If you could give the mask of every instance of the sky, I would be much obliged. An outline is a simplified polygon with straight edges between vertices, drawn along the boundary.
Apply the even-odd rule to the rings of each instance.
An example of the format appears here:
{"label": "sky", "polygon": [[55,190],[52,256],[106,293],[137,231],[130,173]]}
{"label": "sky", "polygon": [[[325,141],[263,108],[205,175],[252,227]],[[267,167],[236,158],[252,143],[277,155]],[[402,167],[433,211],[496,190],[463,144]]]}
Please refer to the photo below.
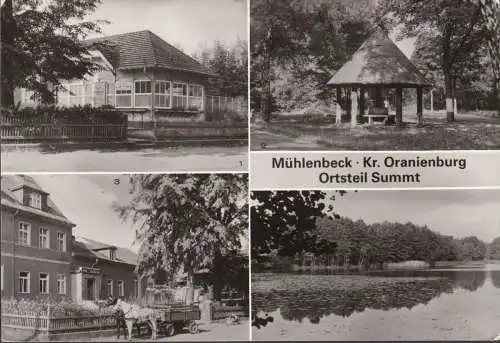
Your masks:
{"label": "sky", "polygon": [[500,235],[500,190],[428,190],[388,191],[367,191],[349,192],[343,196],[336,196],[336,201],[334,202],[335,212],[342,216],[348,217],[354,220],[361,219],[368,223],[388,221],[411,222],[421,225],[427,225],[433,230],[446,235],[452,235],[456,237],[464,237],[474,235],[483,241],[490,242]]}
{"label": "sky", "polygon": [[[42,188],[49,193],[52,200],[65,216],[77,226],[73,230],[74,236],[80,236],[106,243],[127,248],[137,252],[139,245],[134,245],[135,233],[135,227],[132,222],[123,222],[113,208],[114,203],[125,205],[130,201],[131,197],[129,193],[129,175],[103,174],[73,174],[71,175],[31,175]],[[242,241],[243,249],[248,250],[246,237]]]}
{"label": "sky", "polygon": [[[247,5],[246,0],[102,0],[102,4],[87,18],[94,20],[106,20],[111,23],[101,25],[103,36],[145,30],[149,30],[156,34],[169,43],[192,55],[199,51],[201,47],[211,46],[216,39],[228,45],[236,43],[238,39],[246,41],[248,36]],[[97,37],[101,35],[92,34],[89,38]]]}

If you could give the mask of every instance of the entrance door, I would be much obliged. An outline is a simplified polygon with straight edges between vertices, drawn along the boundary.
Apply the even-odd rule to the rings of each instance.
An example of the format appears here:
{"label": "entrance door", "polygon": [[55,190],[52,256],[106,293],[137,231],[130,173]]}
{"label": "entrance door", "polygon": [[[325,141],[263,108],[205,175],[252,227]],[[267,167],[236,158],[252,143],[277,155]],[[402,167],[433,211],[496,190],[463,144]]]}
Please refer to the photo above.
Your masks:
{"label": "entrance door", "polygon": [[86,281],[86,300],[95,300],[95,279],[93,278],[87,278]]}

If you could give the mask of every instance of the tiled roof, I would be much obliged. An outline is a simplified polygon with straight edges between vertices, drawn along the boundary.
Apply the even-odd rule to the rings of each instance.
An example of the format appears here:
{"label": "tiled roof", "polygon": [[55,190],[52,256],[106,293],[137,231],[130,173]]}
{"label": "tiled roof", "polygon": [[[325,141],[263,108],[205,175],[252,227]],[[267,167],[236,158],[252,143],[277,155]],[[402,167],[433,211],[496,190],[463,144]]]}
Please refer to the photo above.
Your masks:
{"label": "tiled roof", "polygon": [[358,50],[353,55],[350,60],[343,65],[327,83],[329,85],[392,85],[397,84],[411,86],[417,85],[428,86],[429,83],[415,66],[403,53],[383,30],[378,30],[364,42]]}
{"label": "tiled roof", "polygon": [[84,41],[84,44],[94,44],[103,54],[116,69],[141,69],[147,67],[151,67],[190,72],[198,74],[203,74],[207,76],[216,76],[214,72],[183,52],[166,42],[158,36],[148,30],[121,34],[88,40]]}
{"label": "tiled roof", "polygon": [[[73,251],[75,255],[91,258],[97,258],[102,260],[106,260],[110,262],[119,262],[128,264],[133,265],[137,265],[138,255],[129,249],[108,244],[83,237],[76,237],[73,243]],[[103,251],[108,249],[115,249],[115,259],[111,260],[107,254]]]}
{"label": "tiled roof", "polygon": [[54,220],[57,220],[69,225],[75,226],[59,209],[51,199],[49,195],[47,198],[47,209],[43,211],[29,206],[24,205],[21,195],[14,191],[24,187],[28,187],[43,193],[48,194],[45,190],[44,191],[33,178],[25,175],[6,175],[1,177],[1,204],[8,206]]}

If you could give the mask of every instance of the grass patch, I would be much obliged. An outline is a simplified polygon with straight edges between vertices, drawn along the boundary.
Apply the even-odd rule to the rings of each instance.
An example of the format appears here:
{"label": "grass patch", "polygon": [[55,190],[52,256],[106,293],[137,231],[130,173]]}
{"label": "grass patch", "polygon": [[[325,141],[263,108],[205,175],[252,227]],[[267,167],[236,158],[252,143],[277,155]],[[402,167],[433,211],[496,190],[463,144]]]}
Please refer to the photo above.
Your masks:
{"label": "grass patch", "polygon": [[[272,122],[253,125],[254,133],[258,138],[259,131],[282,135],[284,141],[292,138],[310,140],[320,145],[324,148],[338,150],[473,150],[500,149],[500,118],[482,114],[469,113],[456,115],[456,122],[447,123],[445,118],[440,114],[433,116],[424,117],[424,125],[419,128],[411,118],[405,118],[405,123],[402,127],[379,125],[363,125],[353,128],[348,124],[337,125],[333,124],[319,124],[299,122]],[[266,149],[273,149],[271,144]],[[259,145],[254,147],[259,150]]]}

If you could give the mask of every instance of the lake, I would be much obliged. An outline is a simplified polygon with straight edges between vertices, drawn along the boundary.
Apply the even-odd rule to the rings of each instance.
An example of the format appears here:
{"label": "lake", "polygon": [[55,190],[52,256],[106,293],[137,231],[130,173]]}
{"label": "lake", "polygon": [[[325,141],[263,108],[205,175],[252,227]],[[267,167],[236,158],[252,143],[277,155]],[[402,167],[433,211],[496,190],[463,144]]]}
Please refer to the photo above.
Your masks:
{"label": "lake", "polygon": [[261,328],[252,327],[253,340],[450,340],[488,340],[500,334],[500,264],[488,264],[479,268],[431,269],[416,271],[384,271],[361,274],[275,273],[253,273],[252,278],[252,311],[264,311],[275,320]]}

